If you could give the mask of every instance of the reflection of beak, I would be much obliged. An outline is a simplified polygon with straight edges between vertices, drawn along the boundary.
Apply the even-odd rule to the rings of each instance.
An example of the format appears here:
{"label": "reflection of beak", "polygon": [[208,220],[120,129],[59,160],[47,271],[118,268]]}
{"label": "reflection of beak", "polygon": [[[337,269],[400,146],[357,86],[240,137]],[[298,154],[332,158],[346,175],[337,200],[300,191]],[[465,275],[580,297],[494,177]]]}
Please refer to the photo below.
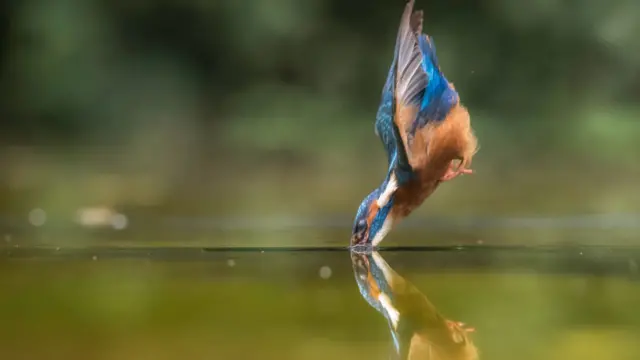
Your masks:
{"label": "reflection of beak", "polygon": [[353,251],[350,252],[350,253],[353,266],[356,273],[356,274],[360,276],[365,275],[368,273],[368,262],[366,256],[365,256],[361,253]]}

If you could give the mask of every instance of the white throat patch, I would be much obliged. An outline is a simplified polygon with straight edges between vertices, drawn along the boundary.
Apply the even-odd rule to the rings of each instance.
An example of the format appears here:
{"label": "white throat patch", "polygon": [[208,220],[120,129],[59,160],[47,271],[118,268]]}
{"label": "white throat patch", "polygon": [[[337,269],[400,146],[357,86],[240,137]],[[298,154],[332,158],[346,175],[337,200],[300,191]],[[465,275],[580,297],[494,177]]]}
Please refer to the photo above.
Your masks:
{"label": "white throat patch", "polygon": [[383,192],[376,201],[379,208],[381,208],[385,206],[389,201],[392,194],[398,189],[398,185],[397,180],[395,174],[391,174],[389,181]]}
{"label": "white throat patch", "polygon": [[376,252],[375,251],[372,255],[375,263],[382,272],[384,277],[389,284],[393,287],[393,271],[389,266],[387,262]]}
{"label": "white throat patch", "polygon": [[381,292],[378,299],[381,305],[387,314],[392,324],[394,330],[397,330],[400,314],[398,310],[393,306],[391,301],[387,295]]}
{"label": "white throat patch", "polygon": [[388,215],[384,222],[382,226],[375,236],[372,241],[372,246],[377,246],[389,232],[391,229],[393,225],[394,221],[391,214],[388,214]]}

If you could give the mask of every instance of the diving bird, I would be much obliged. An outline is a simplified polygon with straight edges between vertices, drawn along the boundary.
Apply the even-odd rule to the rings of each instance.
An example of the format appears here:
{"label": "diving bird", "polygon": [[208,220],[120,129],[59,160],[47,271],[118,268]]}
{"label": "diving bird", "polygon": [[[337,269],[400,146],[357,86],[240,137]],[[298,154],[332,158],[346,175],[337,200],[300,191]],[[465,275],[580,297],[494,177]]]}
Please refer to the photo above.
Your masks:
{"label": "diving bird", "polygon": [[394,349],[392,358],[399,360],[478,360],[479,352],[469,334],[475,329],[466,327],[463,323],[450,320],[442,315],[422,292],[392,269],[377,251],[368,252],[351,252],[351,259],[355,278],[362,296],[370,305],[386,318],[393,341]]}
{"label": "diving bird", "polygon": [[410,0],[405,7],[397,35],[393,60],[382,93],[381,102],[376,115],[375,132],[384,145],[388,161],[387,175],[381,185],[364,198],[357,211],[352,230],[351,243],[352,248],[362,246],[377,246],[399,220],[407,216],[429,197],[442,182],[450,180],[462,174],[471,174],[470,164],[477,150],[477,139],[470,124],[470,117],[466,108],[461,104],[459,95],[452,84],[444,75],[439,65],[433,39],[422,32],[423,22],[423,11],[413,11],[414,0]]}

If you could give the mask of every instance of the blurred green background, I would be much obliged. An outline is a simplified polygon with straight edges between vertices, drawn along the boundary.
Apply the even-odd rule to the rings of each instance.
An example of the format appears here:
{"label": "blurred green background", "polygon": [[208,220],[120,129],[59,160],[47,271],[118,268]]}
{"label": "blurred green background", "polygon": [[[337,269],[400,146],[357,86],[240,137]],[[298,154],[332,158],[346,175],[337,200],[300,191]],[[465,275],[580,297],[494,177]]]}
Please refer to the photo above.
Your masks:
{"label": "blurred green background", "polygon": [[[45,224],[39,234],[58,225],[74,229],[78,221],[88,226],[117,223],[117,228],[152,227],[164,218],[291,217],[298,219],[338,219],[345,239],[357,205],[384,177],[387,161],[372,126],[391,57],[404,0],[207,1],[100,1],[60,0],[55,2],[35,0],[3,3],[0,123],[0,211],[8,224],[29,226],[27,221]],[[634,213],[640,209],[638,186],[640,139],[640,72],[640,4],[633,0],[563,2],[490,0],[486,1],[418,1],[415,7],[425,9],[425,31],[435,37],[441,66],[469,108],[481,147],[473,165],[477,173],[444,185],[410,218],[417,223],[430,217],[497,216],[547,216]],[[279,244],[275,237],[260,244]]]}
{"label": "blurred green background", "polygon": [[[386,158],[372,126],[391,58],[404,0],[56,0],[25,0],[0,2],[0,314],[0,359],[326,359],[384,359],[391,343],[386,322],[358,296],[347,255],[222,256],[206,260],[193,256],[175,262],[156,260],[140,251],[135,259],[107,258],[97,245],[193,246],[346,245],[357,205],[385,176]],[[632,0],[532,1],[417,1],[416,7],[425,10],[425,31],[434,37],[442,69],[469,109],[481,148],[474,161],[475,174],[445,184],[385,240],[385,244],[588,244],[637,246],[640,205],[640,120],[640,3]],[[505,257],[489,255],[473,273],[455,269],[478,258],[453,259],[439,273],[424,269],[441,255],[428,259],[419,253],[405,273],[447,316],[476,326],[482,359],[638,359],[638,284],[616,276],[577,273],[561,276],[496,268]],[[35,245],[53,245],[54,254],[72,246],[88,246],[94,252],[78,261],[55,261],[56,255],[16,260],[16,253]],[[630,253],[613,261],[637,279],[639,257]],[[605,248],[588,257],[596,270],[598,261],[613,256]],[[330,265],[334,275],[328,280],[318,276],[318,268]],[[391,261],[393,266],[409,262],[405,256]],[[548,259],[562,268],[565,259]]]}

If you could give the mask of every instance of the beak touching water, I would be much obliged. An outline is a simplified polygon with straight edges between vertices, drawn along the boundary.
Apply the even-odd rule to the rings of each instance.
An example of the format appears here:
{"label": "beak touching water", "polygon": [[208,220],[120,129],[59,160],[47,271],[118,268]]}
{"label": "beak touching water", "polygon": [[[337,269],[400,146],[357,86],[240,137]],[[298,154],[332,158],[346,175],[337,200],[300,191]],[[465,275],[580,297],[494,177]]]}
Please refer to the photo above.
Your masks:
{"label": "beak touching water", "polygon": [[354,225],[350,242],[351,246],[363,246],[370,245],[371,225],[377,214],[379,210],[374,200],[368,207],[365,213],[357,217]]}
{"label": "beak touching water", "polygon": [[350,243],[352,248],[369,247],[374,247],[378,245],[390,231],[394,223],[393,217],[390,213],[392,204],[391,202],[380,209],[376,201],[369,201],[368,204],[366,198],[361,206],[364,210],[359,211],[354,223]]}

